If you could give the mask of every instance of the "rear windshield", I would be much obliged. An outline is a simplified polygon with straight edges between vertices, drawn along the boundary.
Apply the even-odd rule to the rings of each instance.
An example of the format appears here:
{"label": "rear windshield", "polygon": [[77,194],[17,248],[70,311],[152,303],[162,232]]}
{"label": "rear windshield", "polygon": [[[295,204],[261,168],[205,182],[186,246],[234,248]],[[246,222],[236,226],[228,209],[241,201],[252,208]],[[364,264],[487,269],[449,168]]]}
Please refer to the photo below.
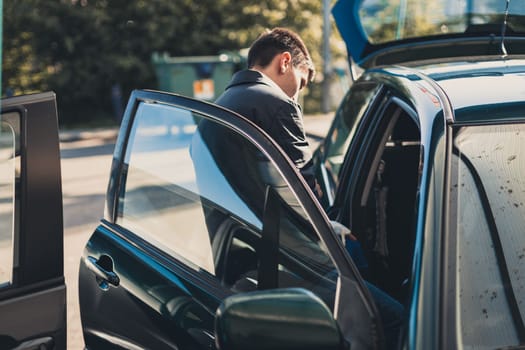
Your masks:
{"label": "rear windshield", "polygon": [[[365,33],[370,43],[376,44],[399,40],[425,36],[452,34],[488,30],[499,33],[503,24],[507,1],[503,0],[455,0],[433,1],[411,0],[363,0],[360,6],[359,16]],[[509,2],[506,35],[521,34],[525,33],[525,0],[513,0]]]}

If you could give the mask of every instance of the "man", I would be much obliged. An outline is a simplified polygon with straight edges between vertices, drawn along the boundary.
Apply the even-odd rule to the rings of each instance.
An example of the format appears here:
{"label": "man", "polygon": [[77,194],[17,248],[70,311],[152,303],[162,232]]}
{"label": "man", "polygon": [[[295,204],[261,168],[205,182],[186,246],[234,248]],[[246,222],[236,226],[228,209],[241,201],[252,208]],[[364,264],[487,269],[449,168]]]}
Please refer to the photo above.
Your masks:
{"label": "man", "polygon": [[[284,28],[276,28],[263,34],[251,45],[248,55],[248,69],[237,72],[223,94],[217,99],[216,103],[240,114],[249,119],[266,131],[281,147],[298,168],[310,187],[319,198],[322,194],[315,178],[311,152],[304,132],[302,111],[298,101],[299,92],[314,78],[315,70],[310,55],[304,43],[296,33]],[[388,348],[396,348],[404,311],[402,305],[375,286],[366,283],[379,309],[382,319]],[[353,241],[355,239],[347,228],[336,222],[332,222],[336,233],[346,231]]]}
{"label": "man", "polygon": [[261,35],[251,46],[248,55],[248,69],[236,73],[223,94],[217,99],[216,103],[240,114],[254,122],[269,134],[282,148],[298,168],[308,184],[317,196],[322,195],[316,182],[312,161],[312,155],[304,132],[302,111],[298,101],[299,92],[313,79],[315,72],[314,66],[306,46],[297,34],[287,29],[281,28],[276,28]]}

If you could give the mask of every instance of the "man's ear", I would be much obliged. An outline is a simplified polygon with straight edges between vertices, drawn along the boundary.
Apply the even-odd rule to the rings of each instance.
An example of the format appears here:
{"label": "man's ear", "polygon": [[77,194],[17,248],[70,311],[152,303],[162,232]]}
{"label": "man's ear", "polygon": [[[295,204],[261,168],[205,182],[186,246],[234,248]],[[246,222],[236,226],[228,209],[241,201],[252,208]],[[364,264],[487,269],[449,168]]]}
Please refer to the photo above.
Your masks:
{"label": "man's ear", "polygon": [[280,73],[284,73],[290,68],[292,63],[291,60],[291,55],[289,52],[285,51],[286,52],[281,53],[279,62],[280,66]]}

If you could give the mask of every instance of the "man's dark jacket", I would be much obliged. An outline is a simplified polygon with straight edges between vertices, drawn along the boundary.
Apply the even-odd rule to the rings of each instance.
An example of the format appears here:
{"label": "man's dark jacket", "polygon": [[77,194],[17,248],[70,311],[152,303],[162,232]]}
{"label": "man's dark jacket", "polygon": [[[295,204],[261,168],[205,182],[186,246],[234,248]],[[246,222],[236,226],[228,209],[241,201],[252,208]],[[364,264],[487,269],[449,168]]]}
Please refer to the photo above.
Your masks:
{"label": "man's dark jacket", "polygon": [[298,168],[308,184],[315,191],[315,177],[313,168],[311,151],[304,131],[301,107],[284,93],[280,87],[268,77],[255,70],[243,70],[235,74],[223,94],[217,99],[216,104],[223,106],[244,116],[259,126],[269,134],[281,147]]}

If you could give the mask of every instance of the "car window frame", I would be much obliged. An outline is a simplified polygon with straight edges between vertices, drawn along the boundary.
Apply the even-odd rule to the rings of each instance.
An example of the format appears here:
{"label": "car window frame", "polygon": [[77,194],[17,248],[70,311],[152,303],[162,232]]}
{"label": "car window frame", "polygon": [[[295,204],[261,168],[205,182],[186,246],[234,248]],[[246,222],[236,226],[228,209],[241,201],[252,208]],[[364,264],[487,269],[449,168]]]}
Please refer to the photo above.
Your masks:
{"label": "car window frame", "polygon": [[[330,218],[348,222],[349,217],[345,216],[342,210],[345,206],[347,199],[349,183],[349,175],[352,170],[348,168],[353,168],[358,160],[356,157],[359,154],[360,142],[367,139],[367,135],[370,134],[371,127],[373,126],[378,114],[382,113],[386,102],[391,95],[391,93],[386,85],[382,82],[378,81],[379,89],[371,101],[364,114],[357,125],[353,136],[344,155],[343,161],[339,173],[340,182],[336,190],[333,202],[331,206],[326,210],[329,214]],[[348,166],[352,163],[352,167]]]}
{"label": "car window frame", "polygon": [[370,157],[375,157],[378,150],[378,142],[375,138],[385,123],[385,113],[391,105],[395,105],[403,110],[414,122],[421,129],[416,110],[408,103],[393,88],[383,85],[373,101],[367,113],[361,120],[345,154],[343,164],[340,171],[340,176],[341,182],[335,196],[334,205],[330,208],[331,218],[335,218],[352,228],[353,217],[351,208],[356,196],[362,197],[363,193],[356,193],[357,182],[360,177],[354,174],[362,175],[366,161]]}
{"label": "car window frame", "polygon": [[[378,97],[383,93],[384,87],[383,83],[371,80],[358,80],[352,87],[343,99],[342,103],[337,110],[335,117],[322,143],[322,145],[318,150],[321,156],[319,160],[319,170],[322,177],[323,189],[326,193],[327,199],[322,198],[323,205],[328,206],[327,210],[330,211],[330,207],[334,206],[336,195],[339,185],[333,183],[332,179],[328,177],[326,164],[330,156],[331,148],[335,147],[332,141],[332,135],[338,130],[338,126],[343,122],[338,119],[344,118],[343,109],[344,105],[354,103],[349,98],[350,93],[358,87],[368,85],[372,86],[372,92],[369,98],[363,112],[360,116],[355,116],[347,137],[350,138],[349,145],[353,142],[351,139],[355,138],[361,120],[365,119],[369,113],[373,110]],[[343,150],[342,154],[343,159],[342,167],[347,150]],[[337,175],[338,179],[341,173],[341,168]]]}

